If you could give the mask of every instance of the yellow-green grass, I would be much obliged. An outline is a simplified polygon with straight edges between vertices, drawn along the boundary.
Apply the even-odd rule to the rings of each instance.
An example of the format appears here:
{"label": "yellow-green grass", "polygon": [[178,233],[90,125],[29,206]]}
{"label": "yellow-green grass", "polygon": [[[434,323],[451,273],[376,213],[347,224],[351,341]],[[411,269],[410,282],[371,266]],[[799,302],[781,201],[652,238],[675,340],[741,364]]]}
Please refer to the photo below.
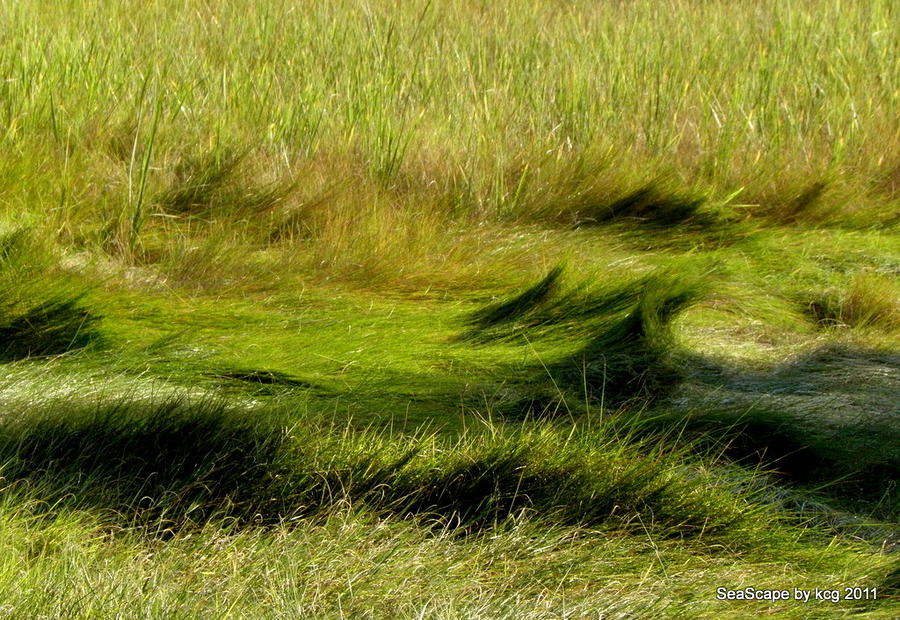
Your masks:
{"label": "yellow-green grass", "polygon": [[477,617],[591,617],[599,613],[661,617],[741,617],[758,613],[793,618],[891,618],[891,610],[821,601],[777,603],[715,600],[716,587],[750,583],[761,589],[800,588],[812,591],[824,583],[836,588],[877,583],[890,568],[884,561],[865,562],[846,549],[798,546],[789,554],[770,557],[764,552],[738,557],[712,549],[706,554],[677,541],[625,536],[621,533],[513,523],[493,532],[462,539],[447,530],[425,531],[410,521],[382,520],[363,512],[338,512],[316,523],[267,531],[256,529],[237,531],[221,523],[162,542],[137,539],[125,533],[113,538],[90,514],[65,512],[50,520],[34,520],[26,506],[4,512],[0,580],[5,613],[12,616],[78,617],[181,618],[404,617],[468,618]]}
{"label": "yellow-green grass", "polygon": [[[175,280],[207,285],[218,282],[209,264],[236,267],[248,261],[242,249],[277,246],[275,263],[370,281],[404,279],[412,263],[429,274],[459,269],[484,252],[484,241],[455,229],[474,221],[535,221],[564,225],[591,217],[641,188],[655,187],[664,208],[672,195],[710,203],[735,218],[766,214],[776,221],[849,222],[864,226],[891,220],[896,207],[898,43],[892,2],[760,3],[738,7],[729,2],[523,3],[346,2],[309,6],[285,2],[248,6],[239,2],[150,2],[137,13],[129,3],[57,3],[52,9],[32,3],[7,3],[2,16],[4,33],[0,114],[5,150],[0,194],[7,214],[41,220],[49,233],[76,247],[102,247],[115,255],[168,266]],[[467,281],[485,276],[468,268]]]}
{"label": "yellow-green grass", "polygon": [[[11,617],[620,617],[896,617],[900,455],[897,184],[900,159],[898,13],[892,2],[494,2],[200,2],[0,2],[0,526],[0,612]],[[773,604],[716,600],[718,588],[878,588],[878,600]]]}

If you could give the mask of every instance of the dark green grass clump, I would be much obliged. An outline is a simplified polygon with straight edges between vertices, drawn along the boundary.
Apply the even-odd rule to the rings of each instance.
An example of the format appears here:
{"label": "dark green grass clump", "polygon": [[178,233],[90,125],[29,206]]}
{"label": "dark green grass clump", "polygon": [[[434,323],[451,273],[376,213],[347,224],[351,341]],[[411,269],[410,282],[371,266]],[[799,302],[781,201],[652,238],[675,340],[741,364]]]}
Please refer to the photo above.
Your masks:
{"label": "dark green grass clump", "polygon": [[243,217],[257,216],[267,211],[283,200],[291,188],[291,183],[278,182],[268,183],[248,183],[246,178],[253,178],[246,169],[247,154],[234,148],[220,146],[211,150],[183,154],[172,167],[168,186],[154,197],[154,202],[159,209],[168,214],[183,217],[209,219],[224,215]]}
{"label": "dark green grass clump", "polygon": [[540,307],[544,307],[549,298],[558,291],[560,278],[564,270],[563,266],[559,265],[552,269],[541,281],[509,300],[495,305],[489,306],[474,313],[471,322],[473,327],[472,331],[462,337],[464,338],[476,338],[485,330],[523,317]]}
{"label": "dark green grass clump", "polygon": [[590,397],[616,406],[637,398],[651,400],[667,394],[683,376],[671,359],[673,344],[670,326],[673,319],[699,297],[699,290],[693,285],[659,280],[648,282],[643,289],[635,305],[624,315],[604,322],[590,340],[576,353],[550,367],[550,371],[558,383],[573,389],[588,387]]}
{"label": "dark green grass clump", "polygon": [[274,389],[309,389],[317,387],[310,383],[282,372],[266,369],[251,369],[231,368],[217,371],[208,374],[213,378],[230,382],[235,382],[244,387],[254,387],[259,390]]}
{"label": "dark green grass clump", "polygon": [[557,267],[536,285],[509,300],[481,310],[473,315],[470,328],[461,339],[481,343],[518,340],[533,346],[535,342],[583,341],[579,349],[550,363],[542,363],[529,380],[530,385],[573,391],[612,406],[620,406],[634,399],[649,400],[662,396],[676,385],[681,375],[672,361],[673,342],[670,325],[675,317],[700,297],[701,287],[691,279],[677,280],[668,276],[651,276],[623,285],[609,286],[605,289],[587,285],[563,292],[559,283],[561,268]]}
{"label": "dark green grass clump", "polygon": [[241,417],[217,403],[170,399],[157,402],[124,401],[107,403],[97,407],[56,407],[36,415],[20,411],[10,413],[0,435],[0,460],[5,479],[24,481],[48,494],[64,497],[68,494],[79,504],[109,509],[127,520],[171,522],[208,518],[214,511],[234,511],[252,514],[265,503],[265,493],[277,467],[275,462],[283,441],[276,428],[249,416]]}
{"label": "dark green grass clump", "polygon": [[75,410],[9,411],[0,430],[0,470],[8,484],[19,485],[46,506],[98,507],[115,522],[168,532],[224,516],[248,523],[276,524],[292,518],[322,514],[338,506],[356,505],[395,515],[418,515],[442,524],[476,529],[527,513],[566,523],[660,526],[669,536],[722,532],[748,519],[746,501],[695,468],[688,474],[683,456],[668,454],[651,444],[632,447],[597,432],[577,436],[542,425],[503,429],[440,444],[435,437],[393,438],[371,432],[329,428],[313,423],[288,429],[263,412],[229,409],[219,402],[170,399],[156,402],[124,401]]}
{"label": "dark green grass clump", "polygon": [[460,339],[481,343],[543,337],[564,332],[569,336],[583,337],[591,332],[592,326],[598,319],[626,312],[638,302],[643,291],[655,278],[646,278],[635,280],[623,285],[615,284],[602,288],[588,282],[563,292],[560,280],[563,272],[562,266],[557,266],[535,285],[506,301],[491,305],[473,313],[469,322],[470,328]]}
{"label": "dark green grass clump", "polygon": [[700,198],[689,197],[665,192],[651,184],[636,190],[608,203],[586,204],[576,209],[576,228],[594,226],[618,220],[626,220],[646,226],[663,228],[690,223],[707,223],[707,218],[699,211],[705,201]]}
{"label": "dark green grass clump", "polygon": [[0,236],[0,288],[4,289],[0,302],[0,361],[12,361],[37,356],[56,355],[102,342],[102,337],[99,328],[99,316],[84,306],[83,299],[84,295],[77,285],[66,282],[58,277],[47,277],[48,259],[46,253],[27,229],[19,229]]}
{"label": "dark green grass clump", "polygon": [[894,280],[875,273],[862,272],[855,275],[842,290],[829,290],[815,296],[805,304],[805,309],[818,325],[826,328],[839,327],[875,328],[890,332],[900,330],[900,289]]}
{"label": "dark green grass clump", "polygon": [[103,341],[98,327],[99,317],[84,307],[81,301],[81,295],[73,295],[52,297],[20,310],[6,307],[5,312],[0,312],[0,361],[9,361],[25,359],[30,357],[55,355],[90,346]]}

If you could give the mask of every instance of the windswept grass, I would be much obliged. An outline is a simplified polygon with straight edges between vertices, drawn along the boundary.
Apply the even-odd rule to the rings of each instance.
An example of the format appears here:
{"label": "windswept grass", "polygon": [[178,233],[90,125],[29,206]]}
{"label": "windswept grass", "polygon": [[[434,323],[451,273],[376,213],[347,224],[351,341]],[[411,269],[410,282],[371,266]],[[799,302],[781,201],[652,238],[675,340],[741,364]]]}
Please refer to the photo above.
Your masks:
{"label": "windswept grass", "polygon": [[830,291],[819,298],[810,302],[808,306],[809,311],[818,324],[827,327],[835,327],[846,326],[881,329],[888,332],[896,332],[900,327],[900,289],[894,279],[884,277],[874,273],[863,272],[854,276],[844,290],[840,292]]}
{"label": "windswept grass", "polygon": [[677,383],[679,372],[670,358],[672,345],[670,326],[672,319],[698,298],[698,290],[694,285],[662,281],[649,282],[636,303],[627,314],[602,327],[583,348],[551,370],[563,383],[572,387],[586,387],[589,397],[607,402],[614,406],[636,397],[660,397]]}
{"label": "windswept grass", "polygon": [[564,337],[570,342],[580,337],[586,341],[579,349],[556,360],[542,360],[532,380],[534,385],[550,382],[555,389],[564,389],[589,400],[600,401],[615,408],[637,399],[659,398],[676,386],[680,374],[672,362],[673,342],[670,324],[676,316],[700,298],[701,288],[697,282],[679,281],[670,276],[652,276],[630,283],[604,287],[585,283],[555,295],[563,268],[557,266],[537,284],[511,299],[477,311],[471,318],[472,327],[462,338],[479,342],[514,339],[529,347],[542,340]]}
{"label": "windswept grass", "polygon": [[641,188],[607,204],[593,205],[589,208],[578,209],[575,227],[581,227],[595,225],[617,219],[628,219],[638,223],[665,229],[677,225],[699,220],[698,211],[704,200],[677,196],[662,196],[654,186],[650,185]]}
{"label": "windswept grass", "polygon": [[[210,616],[231,618],[352,615],[359,617],[439,617],[443,618],[580,616],[598,613],[713,617],[724,609],[737,616],[765,609],[793,618],[834,615],[834,604],[813,601],[802,607],[739,601],[724,602],[685,596],[694,591],[713,591],[719,584],[747,578],[762,588],[780,588],[783,578],[764,557],[748,558],[743,569],[736,569],[732,558],[704,557],[698,560],[695,550],[676,541],[640,539],[587,529],[558,528],[524,522],[460,540],[453,532],[421,530],[414,522],[378,519],[364,512],[337,513],[319,523],[267,532],[256,529],[238,531],[218,523],[149,547],[127,536],[111,544],[88,515],[68,513],[49,523],[33,519],[26,511],[6,512],[0,532],[0,573],[9,577],[0,583],[6,613],[28,616],[35,608],[52,617],[84,618],[115,615],[151,618]],[[823,578],[836,586],[870,583],[886,590],[888,563],[865,563],[836,547],[823,553],[800,546],[786,564],[795,575],[792,586],[811,589]],[[890,609],[882,613],[859,604],[855,614],[870,618],[889,617]]]}
{"label": "windswept grass", "polygon": [[46,273],[49,261],[45,250],[39,247],[26,229],[17,229],[0,236],[0,286],[4,290],[0,305],[0,360],[5,361],[60,354],[99,343],[102,337],[96,325],[100,317],[86,308],[77,284],[67,282],[65,278],[48,278]]}
{"label": "windswept grass", "polygon": [[83,307],[80,295],[63,295],[56,297],[50,297],[36,304],[20,309],[8,308],[2,313],[6,315],[0,322],[0,360],[6,361],[59,354],[89,346],[100,341],[100,336],[95,324],[100,319]]}
{"label": "windswept grass", "polygon": [[[289,410],[229,407],[220,401],[182,399],[119,399],[71,409],[63,416],[50,400],[33,399],[28,407],[11,410],[0,426],[2,555],[19,568],[0,570],[0,590],[9,611],[39,604],[46,612],[78,617],[115,610],[155,617],[212,612],[238,617],[293,613],[299,608],[327,616],[339,604],[364,613],[385,614],[384,596],[405,613],[428,608],[441,617],[514,611],[525,617],[590,609],[715,614],[726,604],[747,610],[746,603],[688,602],[700,583],[702,592],[739,579],[751,579],[758,587],[785,586],[771,575],[772,560],[790,568],[791,587],[814,587],[817,581],[878,588],[885,597],[891,594],[891,561],[842,544],[818,547],[815,531],[793,529],[781,508],[780,492],[762,475],[672,450],[668,441],[624,442],[613,428],[574,430],[546,425],[489,426],[452,442],[436,436],[399,437],[308,419],[293,425]],[[614,577],[622,582],[608,601],[595,590]],[[100,580],[88,592],[88,574]]]}
{"label": "windswept grass", "polygon": [[169,530],[226,517],[252,523],[273,524],[330,511],[340,505],[364,506],[381,514],[422,515],[449,527],[481,528],[526,515],[571,525],[597,525],[612,521],[622,527],[659,528],[658,535],[732,536],[739,522],[752,529],[757,518],[736,487],[723,486],[697,468],[688,476],[681,458],[649,444],[630,447],[599,433],[576,435],[546,426],[493,428],[449,442],[430,435],[397,440],[376,432],[334,428],[310,420],[288,428],[263,410],[229,408],[220,402],[169,400],[123,401],[69,408],[63,415],[35,404],[11,411],[0,436],[0,460],[5,481],[17,488],[49,506],[99,509],[116,523]]}
{"label": "windswept grass", "polygon": [[[33,213],[47,236],[78,247],[102,248],[117,259],[171,268],[171,247],[197,247],[224,237],[247,253],[264,248],[299,267],[346,279],[395,285],[412,276],[401,266],[414,257],[431,278],[484,260],[465,280],[477,283],[497,256],[481,252],[467,239],[448,240],[447,230],[477,222],[585,226],[614,221],[656,230],[674,225],[701,229],[717,222],[759,215],[768,223],[864,227],[890,224],[897,203],[889,187],[898,163],[885,153],[898,152],[895,16],[890,2],[815,7],[768,2],[736,9],[729,3],[674,3],[664,9],[647,0],[620,6],[580,2],[561,9],[540,1],[453,10],[424,0],[400,12],[389,2],[336,2],[299,11],[284,3],[249,10],[240,3],[149,5],[140,23],[130,19],[127,3],[40,11],[30,2],[8,7],[1,24],[10,37],[1,57],[0,118],[7,150],[18,156],[3,162],[0,205],[7,217]],[[197,275],[204,288],[222,287],[222,281]]]}
{"label": "windswept grass", "polygon": [[[898,314],[898,47],[896,2],[623,2],[338,0],[328,3],[201,1],[54,3],[0,1],[0,515],[0,616],[214,618],[323,617],[853,617],[895,618],[896,591]],[[718,600],[716,587],[878,588],[878,599],[833,603]]]}
{"label": "windswept grass", "polygon": [[209,152],[193,155],[183,155],[174,166],[169,186],[152,199],[153,206],[161,211],[163,215],[194,218],[202,220],[243,219],[265,216],[291,192],[291,185],[275,183],[248,185],[247,179],[256,177],[258,171],[241,168],[248,156],[226,147],[218,147]]}

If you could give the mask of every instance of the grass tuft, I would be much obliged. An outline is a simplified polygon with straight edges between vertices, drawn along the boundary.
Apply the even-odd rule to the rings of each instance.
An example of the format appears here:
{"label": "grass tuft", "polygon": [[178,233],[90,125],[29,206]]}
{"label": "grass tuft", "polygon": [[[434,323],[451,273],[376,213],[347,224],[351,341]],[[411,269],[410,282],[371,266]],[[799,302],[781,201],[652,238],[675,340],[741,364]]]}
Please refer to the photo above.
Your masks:
{"label": "grass tuft", "polygon": [[268,385],[278,385],[308,387],[311,385],[304,381],[296,379],[284,373],[268,370],[233,370],[229,371],[223,371],[214,375],[215,377]]}
{"label": "grass tuft", "polygon": [[539,282],[506,302],[489,306],[473,314],[471,320],[473,327],[473,334],[486,329],[518,319],[539,307],[558,291],[560,278],[564,269],[562,265],[558,265],[549,271],[547,275]]}
{"label": "grass tuft", "polygon": [[65,282],[58,278],[47,278],[49,256],[30,230],[19,228],[0,236],[0,285],[4,290],[0,303],[0,361],[11,361],[41,356],[56,355],[102,342],[99,326],[100,315],[84,307],[83,294],[74,283]]}
{"label": "grass tuft", "polygon": [[0,460],[7,480],[28,479],[37,491],[59,498],[69,495],[77,505],[99,507],[115,514],[117,520],[170,525],[207,519],[216,511],[236,511],[249,504],[248,514],[252,514],[266,501],[264,486],[273,473],[276,454],[281,446],[281,434],[262,420],[240,416],[219,403],[168,398],[149,402],[131,401],[108,402],[95,407],[79,406],[39,414],[18,412],[18,419],[5,425],[0,436]]}
{"label": "grass tuft", "polygon": [[291,190],[292,183],[275,181],[267,183],[253,181],[256,171],[248,170],[249,154],[226,147],[219,147],[209,151],[192,154],[182,155],[173,166],[168,188],[159,193],[153,201],[164,214],[209,220],[224,216],[240,218],[256,216],[267,212],[280,203]]}
{"label": "grass tuft", "polygon": [[449,526],[479,529],[527,513],[567,524],[599,524],[611,521],[623,526],[652,521],[669,535],[728,533],[753,515],[731,491],[697,472],[687,475],[683,459],[649,443],[632,447],[597,432],[574,433],[544,425],[525,424],[516,429],[494,428],[492,432],[464,436],[453,442],[437,441],[435,437],[395,438],[367,431],[354,432],[307,422],[301,427],[285,428],[264,411],[241,411],[216,402],[167,398],[141,402],[124,400],[62,412],[44,410],[16,411],[0,428],[0,463],[7,482],[27,481],[31,493],[48,506],[95,507],[116,522],[169,531],[223,517],[272,524],[299,516],[326,513],[341,505],[365,506],[386,514],[419,515]]}
{"label": "grass tuft", "polygon": [[10,361],[42,356],[56,355],[98,344],[103,340],[98,325],[100,318],[82,305],[82,295],[75,294],[66,296],[52,297],[20,310],[7,308],[0,316],[0,361]]}
{"label": "grass tuft", "polygon": [[[559,2],[552,0],[453,3],[339,0],[319,3],[184,0],[145,3],[137,20],[130,2],[3,3],[0,122],[5,157],[0,157],[0,616],[94,617],[704,617],[869,615],[890,618],[890,600],[825,602],[717,600],[716,587],[794,588],[898,585],[886,551],[898,518],[898,313],[898,193],[897,2]],[[471,303],[505,290],[515,292],[459,320]],[[707,278],[716,278],[716,294],[697,304]]]}
{"label": "grass tuft", "polygon": [[864,272],[855,275],[843,291],[838,292],[830,291],[809,302],[806,309],[819,325],[827,327],[844,326],[863,328],[878,328],[891,332],[900,329],[900,291],[894,281],[878,274]]}
{"label": "grass tuft", "polygon": [[[558,283],[562,268],[556,267],[541,281],[510,300],[484,308],[471,317],[472,328],[462,335],[462,339],[482,343],[515,339],[531,346],[565,337],[568,341],[579,337],[587,340],[579,349],[546,366],[542,363],[528,383],[539,388],[527,398],[541,405],[541,410],[555,410],[540,387],[550,382],[554,388],[564,388],[613,406],[620,406],[634,399],[649,401],[665,394],[675,386],[681,375],[670,358],[673,348],[671,324],[675,317],[700,298],[703,289],[698,282],[658,275],[604,288],[586,284],[561,292]],[[534,402],[526,406],[537,413]]]}
{"label": "grass tuft", "polygon": [[575,390],[587,390],[590,397],[616,407],[636,399],[647,401],[662,397],[674,388],[683,374],[671,358],[673,344],[671,325],[673,319],[700,298],[701,292],[697,284],[661,278],[647,281],[642,288],[637,302],[622,316],[609,318],[597,327],[594,335],[579,351],[551,367],[550,371],[557,383]]}
{"label": "grass tuft", "polygon": [[651,183],[609,203],[585,206],[577,209],[575,228],[599,225],[616,220],[626,220],[646,226],[666,228],[691,222],[696,222],[700,217],[699,211],[705,201],[701,199],[663,192]]}

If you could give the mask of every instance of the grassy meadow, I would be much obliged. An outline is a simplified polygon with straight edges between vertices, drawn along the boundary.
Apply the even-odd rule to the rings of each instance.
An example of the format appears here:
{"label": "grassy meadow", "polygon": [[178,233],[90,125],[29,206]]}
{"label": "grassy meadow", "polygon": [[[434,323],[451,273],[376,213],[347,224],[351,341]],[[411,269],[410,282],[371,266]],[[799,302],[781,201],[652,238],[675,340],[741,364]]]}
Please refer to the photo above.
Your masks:
{"label": "grassy meadow", "polygon": [[[483,0],[338,1],[0,1],[0,618],[742,618],[897,618],[900,611],[900,11],[894,2]],[[791,601],[721,599],[716,589],[790,590]],[[815,589],[838,591],[841,601],[815,600]],[[814,592],[809,601],[792,600],[797,589]]]}

